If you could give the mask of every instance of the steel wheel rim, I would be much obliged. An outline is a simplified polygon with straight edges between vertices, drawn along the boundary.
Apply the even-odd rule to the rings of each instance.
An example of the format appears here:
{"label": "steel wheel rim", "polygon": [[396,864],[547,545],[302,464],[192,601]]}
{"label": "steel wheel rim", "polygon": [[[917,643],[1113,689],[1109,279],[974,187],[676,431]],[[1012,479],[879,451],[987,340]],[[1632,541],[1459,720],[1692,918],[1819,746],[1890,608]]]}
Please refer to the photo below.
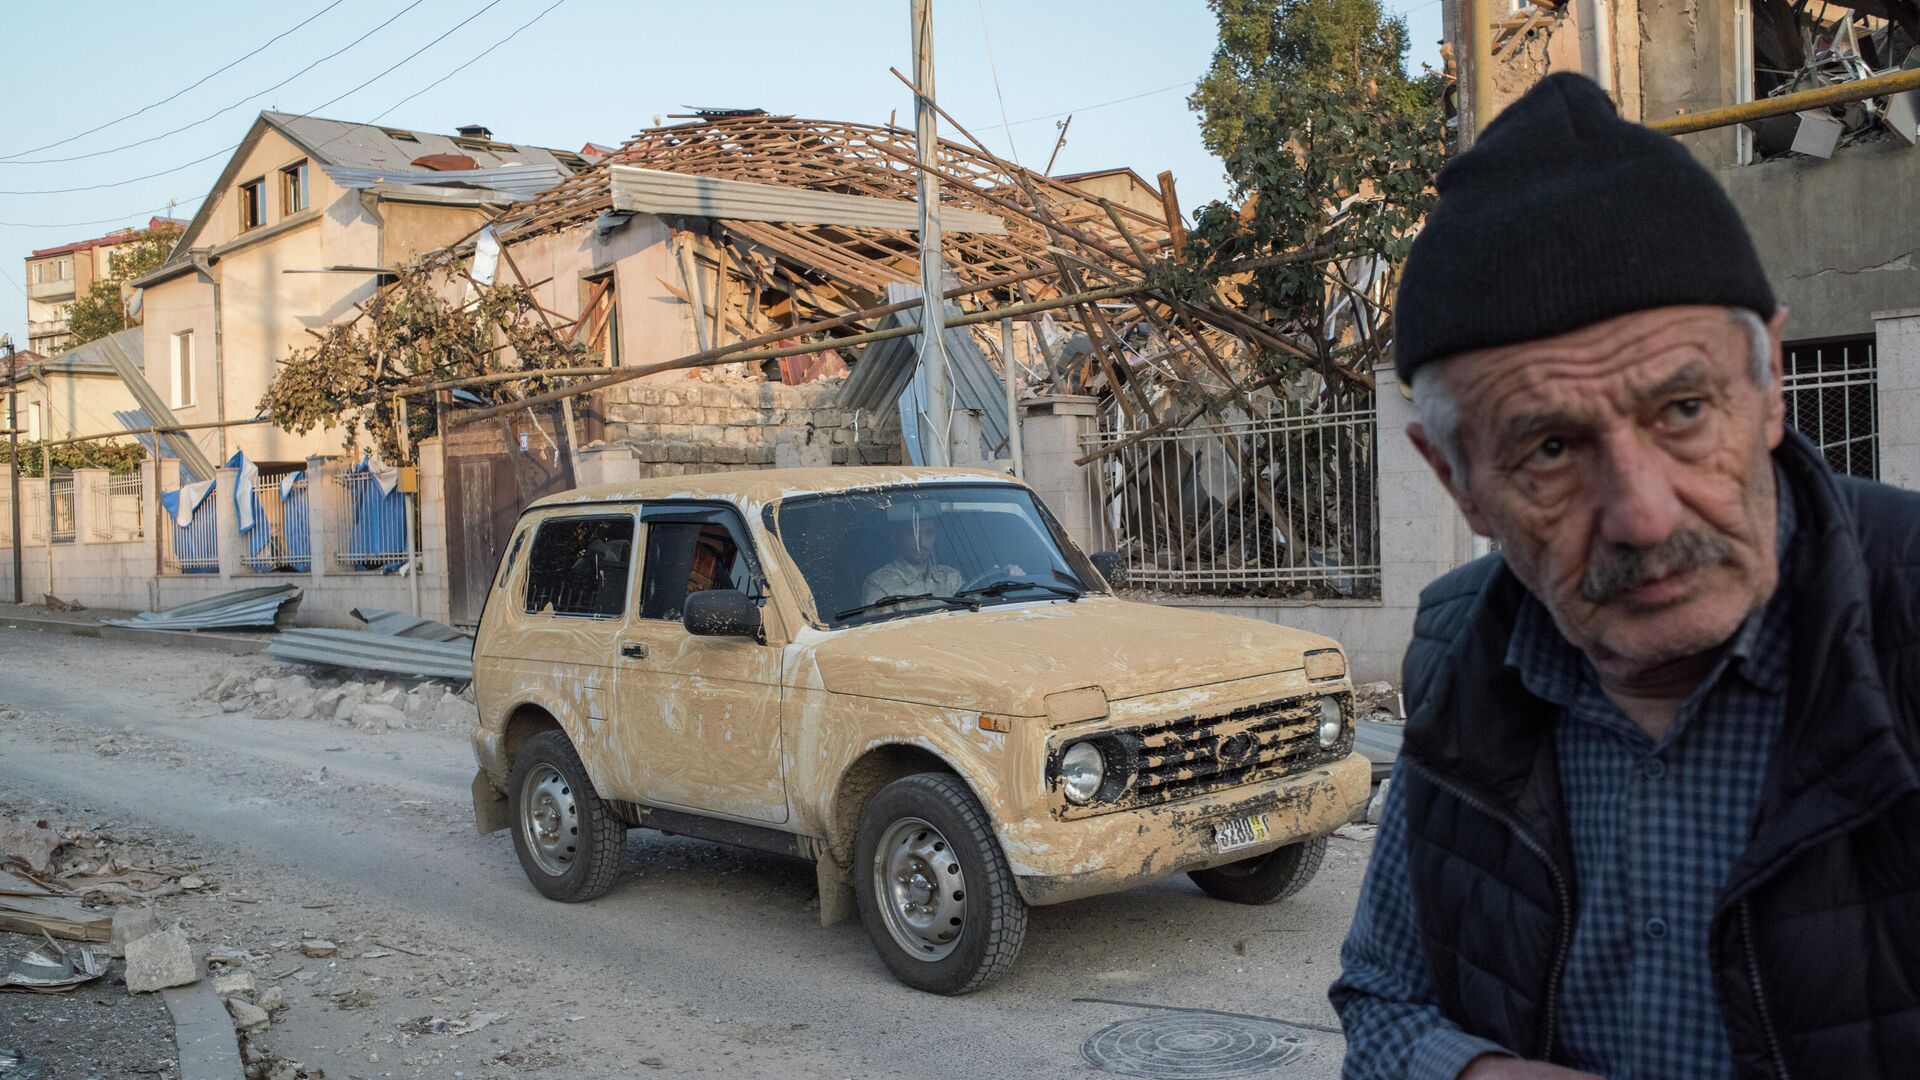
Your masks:
{"label": "steel wheel rim", "polygon": [[924,962],[938,962],[953,953],[964,932],[967,907],[964,873],[953,846],[935,826],[921,818],[909,817],[897,820],[883,833],[873,858],[871,889],[890,935],[904,953]]}
{"label": "steel wheel rim", "polygon": [[572,866],[576,855],[578,832],[577,804],[569,782],[555,766],[542,762],[529,770],[521,785],[519,825],[525,847],[535,864],[544,874],[554,877],[564,876]]}

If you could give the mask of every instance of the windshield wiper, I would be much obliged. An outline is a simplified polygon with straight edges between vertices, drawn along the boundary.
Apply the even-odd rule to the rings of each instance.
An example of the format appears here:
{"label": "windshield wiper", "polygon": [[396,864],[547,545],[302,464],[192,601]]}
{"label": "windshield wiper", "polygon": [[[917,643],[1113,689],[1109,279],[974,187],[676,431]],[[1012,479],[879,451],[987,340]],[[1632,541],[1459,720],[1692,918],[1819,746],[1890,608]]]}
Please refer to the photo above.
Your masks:
{"label": "windshield wiper", "polygon": [[1083,594],[1079,590],[1028,580],[1007,579],[984,586],[962,590],[957,596],[997,597],[1016,589],[1029,588],[1043,590],[1075,601]]}
{"label": "windshield wiper", "polygon": [[841,620],[877,609],[907,603],[926,601],[944,603],[951,606],[977,609],[978,602],[957,596],[944,595],[929,592],[917,594],[891,594],[870,602],[837,612],[835,620]]}

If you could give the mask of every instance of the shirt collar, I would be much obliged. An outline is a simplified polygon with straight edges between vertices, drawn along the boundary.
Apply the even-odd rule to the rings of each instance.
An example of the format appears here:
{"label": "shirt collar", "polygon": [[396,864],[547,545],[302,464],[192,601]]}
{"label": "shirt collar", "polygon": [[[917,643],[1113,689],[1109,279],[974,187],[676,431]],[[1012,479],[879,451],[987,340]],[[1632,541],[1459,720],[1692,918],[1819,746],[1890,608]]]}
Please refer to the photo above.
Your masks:
{"label": "shirt collar", "polygon": [[[1713,686],[1730,669],[1764,692],[1780,694],[1787,690],[1790,602],[1785,584],[1798,518],[1791,489],[1777,464],[1773,466],[1777,496],[1776,549],[1780,580],[1769,600],[1744,619],[1702,688]],[[1593,676],[1586,656],[1564,638],[1545,606],[1528,591],[1517,614],[1505,660],[1533,695],[1565,709],[1576,704],[1584,684]]]}

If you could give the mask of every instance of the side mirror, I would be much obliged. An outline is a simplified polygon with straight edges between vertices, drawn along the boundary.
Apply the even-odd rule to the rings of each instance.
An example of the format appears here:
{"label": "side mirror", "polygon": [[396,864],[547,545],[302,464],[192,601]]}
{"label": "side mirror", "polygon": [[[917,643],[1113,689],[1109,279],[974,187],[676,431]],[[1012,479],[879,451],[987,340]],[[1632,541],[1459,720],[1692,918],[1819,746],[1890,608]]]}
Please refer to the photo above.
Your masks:
{"label": "side mirror", "polygon": [[1127,562],[1122,552],[1108,550],[1092,553],[1090,559],[1094,567],[1111,587],[1119,588],[1124,586],[1127,573]]}
{"label": "side mirror", "polygon": [[686,599],[682,623],[690,634],[701,636],[747,637],[758,639],[762,633],[761,613],[756,604],[743,593],[734,589],[713,589],[690,594]]}

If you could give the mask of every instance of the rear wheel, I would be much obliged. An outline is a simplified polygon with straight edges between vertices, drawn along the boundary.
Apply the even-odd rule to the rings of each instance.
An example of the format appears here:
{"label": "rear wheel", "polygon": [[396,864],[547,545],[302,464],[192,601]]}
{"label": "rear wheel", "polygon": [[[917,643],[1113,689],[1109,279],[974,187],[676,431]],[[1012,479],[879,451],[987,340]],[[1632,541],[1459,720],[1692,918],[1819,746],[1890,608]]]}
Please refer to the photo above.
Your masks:
{"label": "rear wheel", "polygon": [[1023,942],[1028,911],[982,807],[962,781],[951,775],[932,773],[909,776],[885,787],[865,808],[857,837],[855,870],[856,896],[863,922],[882,959],[900,981],[926,992],[954,995],[971,992],[1011,967]]}
{"label": "rear wheel", "polygon": [[1326,836],[1285,846],[1253,858],[1208,869],[1189,871],[1189,877],[1210,896],[1230,902],[1253,905],[1271,904],[1297,893],[1315,876],[1323,860],[1328,844]]}
{"label": "rear wheel", "polygon": [[600,896],[613,886],[624,861],[626,828],[597,795],[573,746],[560,731],[545,731],[529,739],[518,754],[509,782],[509,811],[516,854],[531,884],[546,897],[565,902],[581,902]]}

